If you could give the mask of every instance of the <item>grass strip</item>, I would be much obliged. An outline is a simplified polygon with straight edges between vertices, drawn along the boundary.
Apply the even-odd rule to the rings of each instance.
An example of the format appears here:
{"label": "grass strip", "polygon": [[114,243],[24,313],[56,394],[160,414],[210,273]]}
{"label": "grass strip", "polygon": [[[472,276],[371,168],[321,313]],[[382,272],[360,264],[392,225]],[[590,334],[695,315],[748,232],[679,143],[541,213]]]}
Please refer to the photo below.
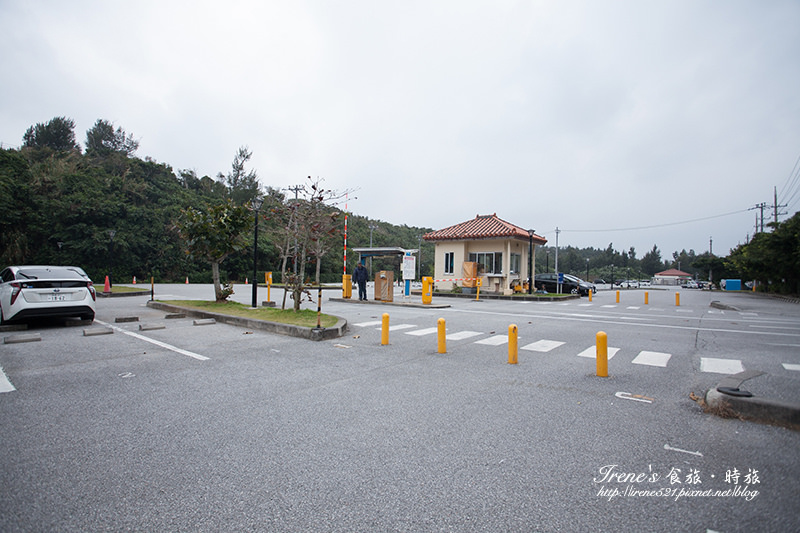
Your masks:
{"label": "grass strip", "polygon": [[[232,316],[261,320],[310,328],[317,327],[317,312],[306,308],[296,312],[292,309],[280,309],[263,307],[256,309],[240,303],[231,301],[222,302],[191,300],[168,300],[161,303]],[[326,328],[335,326],[338,320],[335,316],[321,314],[320,318],[321,326]]]}

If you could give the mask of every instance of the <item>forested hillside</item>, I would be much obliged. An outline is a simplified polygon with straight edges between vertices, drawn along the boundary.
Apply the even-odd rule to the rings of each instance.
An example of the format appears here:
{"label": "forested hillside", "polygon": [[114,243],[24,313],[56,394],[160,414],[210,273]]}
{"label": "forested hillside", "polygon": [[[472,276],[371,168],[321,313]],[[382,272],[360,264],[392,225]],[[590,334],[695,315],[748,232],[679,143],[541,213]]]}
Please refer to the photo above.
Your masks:
{"label": "forested hillside", "polygon": [[[286,206],[293,202],[280,191],[258,181],[256,171],[245,168],[250,155],[244,146],[234,156],[230,171],[213,176],[197,177],[193,171],[172,169],[169,165],[134,156],[139,144],[130,134],[102,119],[86,132],[85,149],[75,139],[73,120],[59,116],[46,123],[35,124],[25,132],[21,149],[0,149],[0,264],[70,264],[83,267],[96,282],[110,274],[115,283],[154,278],[158,282],[211,282],[210,264],[190,257],[188,243],[179,236],[178,227],[184,210],[205,211],[228,200],[249,208],[254,197],[262,198],[257,263],[259,282],[267,270],[278,283],[292,227]],[[559,270],[590,280],[645,279],[666,268],[677,268],[701,279],[741,278],[758,280],[760,290],[797,294],[800,289],[800,234],[797,214],[785,222],[770,225],[772,232],[757,234],[750,243],[737,247],[728,258],[682,250],[665,259],[655,245],[640,258],[633,248],[619,253],[610,243],[605,249],[537,247],[535,272],[554,271],[557,253]],[[422,275],[433,275],[434,247],[420,238],[432,228],[398,225],[348,214],[348,273],[352,273],[358,256],[351,249],[372,246],[394,246],[412,249],[421,248],[420,265]],[[324,249],[304,253],[305,279],[314,280],[318,256],[321,282],[340,282],[343,271],[344,217],[334,201],[325,204],[335,225],[322,236],[311,238],[315,247],[324,239]],[[253,233],[243,235],[243,247],[222,261],[220,271],[222,281],[243,281],[253,274]],[[372,270],[392,269],[399,275],[399,259],[373,260]],[[295,250],[286,272],[294,271],[299,254]]]}
{"label": "forested hillside", "polygon": [[[73,264],[83,267],[93,279],[102,281],[110,271],[114,281],[148,280],[152,275],[158,282],[211,281],[208,263],[190,259],[176,229],[176,223],[185,208],[201,209],[229,198],[245,204],[258,192],[258,185],[227,175],[197,177],[192,171],[175,171],[169,165],[133,156],[138,144],[125,132],[101,120],[88,132],[85,152],[74,140],[73,125],[69,119],[58,117],[45,124],[37,124],[24,135],[25,145],[18,150],[0,149],[0,202],[4,215],[0,223],[0,264]],[[374,245],[418,248],[422,234],[430,230],[368,219],[351,214],[348,218],[348,247],[367,247],[370,241],[370,225]],[[273,271],[275,280],[280,281],[281,256],[275,241],[275,227],[281,223],[267,206],[287,201],[284,194],[266,185],[261,191],[270,201],[261,212],[257,262],[260,279],[265,271]],[[342,215],[339,233],[331,236],[331,251],[322,258],[322,281],[340,281],[343,269],[344,219]],[[253,271],[252,234],[249,244],[222,263],[222,278],[231,281],[244,281]],[[423,270],[432,272],[432,246],[423,242]],[[348,273],[354,269],[356,258],[352,253],[348,259]],[[376,262],[374,268],[393,268],[398,264]],[[313,265],[305,271],[313,274]]]}

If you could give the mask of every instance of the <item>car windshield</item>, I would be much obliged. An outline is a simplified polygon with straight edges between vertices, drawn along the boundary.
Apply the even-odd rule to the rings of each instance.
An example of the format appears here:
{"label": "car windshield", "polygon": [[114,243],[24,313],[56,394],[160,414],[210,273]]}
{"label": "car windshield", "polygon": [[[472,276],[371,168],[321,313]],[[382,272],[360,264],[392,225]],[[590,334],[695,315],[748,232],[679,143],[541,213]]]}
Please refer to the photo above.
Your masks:
{"label": "car windshield", "polygon": [[564,278],[574,282],[577,283],[583,283],[583,280],[574,276],[567,274],[566,275],[565,273]]}
{"label": "car windshield", "polygon": [[79,280],[85,280],[86,276],[79,269],[72,267],[33,267],[20,269],[16,274],[16,279],[27,279],[31,280],[42,279],[56,279]]}

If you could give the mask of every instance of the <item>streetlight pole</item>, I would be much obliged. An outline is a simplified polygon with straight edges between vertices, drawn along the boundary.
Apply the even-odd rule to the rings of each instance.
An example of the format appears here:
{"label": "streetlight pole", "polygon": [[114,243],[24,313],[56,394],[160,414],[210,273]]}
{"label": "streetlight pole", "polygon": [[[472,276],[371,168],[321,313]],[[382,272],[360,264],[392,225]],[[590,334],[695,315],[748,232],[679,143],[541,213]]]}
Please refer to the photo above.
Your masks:
{"label": "streetlight pole", "polygon": [[528,231],[529,235],[529,245],[528,278],[528,295],[532,294],[533,278],[533,237],[535,230],[531,229]]}
{"label": "streetlight pole", "polygon": [[586,281],[589,282],[589,258],[586,258]]}
{"label": "streetlight pole", "polygon": [[113,240],[116,234],[115,230],[112,229],[107,231],[110,237],[109,250],[109,275],[108,273],[109,281],[109,286],[112,286],[112,281],[113,275],[112,277],[113,265]]}
{"label": "streetlight pole", "polygon": [[253,258],[252,296],[252,307],[257,309],[257,289],[258,285],[257,276],[257,248],[258,228],[259,210],[263,202],[262,198],[256,197],[250,202],[255,214],[254,229]]}

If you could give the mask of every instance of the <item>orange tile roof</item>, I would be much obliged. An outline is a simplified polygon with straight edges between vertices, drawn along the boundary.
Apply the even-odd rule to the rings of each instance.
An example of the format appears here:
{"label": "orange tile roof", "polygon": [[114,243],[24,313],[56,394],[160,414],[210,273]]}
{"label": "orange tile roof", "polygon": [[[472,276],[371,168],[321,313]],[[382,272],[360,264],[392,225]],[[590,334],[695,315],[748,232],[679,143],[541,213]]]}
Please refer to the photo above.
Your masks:
{"label": "orange tile roof", "polygon": [[691,274],[679,270],[672,268],[674,269],[670,269],[660,272],[656,273],[657,276],[680,277],[691,277]]}
{"label": "orange tile roof", "polygon": [[[427,241],[466,240],[474,240],[499,238],[529,240],[529,231],[498,218],[496,214],[491,215],[478,215],[474,219],[439,230],[427,233],[422,238]],[[534,234],[533,243],[543,245],[548,241],[544,238]]]}

